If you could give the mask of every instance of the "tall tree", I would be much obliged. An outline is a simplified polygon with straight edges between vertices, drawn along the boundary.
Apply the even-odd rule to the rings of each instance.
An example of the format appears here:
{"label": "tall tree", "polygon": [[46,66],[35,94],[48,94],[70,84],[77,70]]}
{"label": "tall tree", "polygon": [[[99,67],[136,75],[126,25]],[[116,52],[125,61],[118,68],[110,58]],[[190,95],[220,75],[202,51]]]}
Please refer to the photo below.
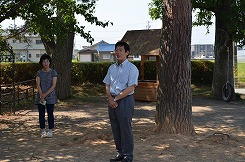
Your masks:
{"label": "tall tree", "polygon": [[157,130],[162,131],[166,133],[177,133],[189,135],[195,133],[194,128],[192,122],[192,105],[191,82],[191,39],[192,17],[192,11],[191,0],[163,0],[163,8],[162,9],[163,13],[162,20],[163,24],[162,26],[161,47],[158,76],[159,80],[158,95],[156,108],[157,112],[156,119]]}
{"label": "tall tree", "polygon": [[83,16],[84,20],[93,24],[104,27],[108,26],[110,22],[108,21],[103,22],[98,20],[98,18],[94,16],[96,0],[84,0],[80,3],[76,3],[76,0],[29,0],[26,5],[22,6],[17,15],[21,17],[26,23],[30,31],[40,35],[45,47],[47,54],[51,55],[53,59],[54,67],[57,71],[59,75],[57,85],[57,95],[59,99],[64,99],[70,97],[71,93],[70,89],[71,83],[71,63],[73,51],[74,37],[75,33],[78,33],[89,42],[92,43],[93,39],[89,32],[85,32],[85,26],[80,26],[79,23],[75,17],[75,14]]}
{"label": "tall tree", "polygon": [[245,45],[245,10],[244,5],[245,7],[245,2],[238,0],[222,0],[214,1],[209,0],[203,1],[193,1],[193,6],[200,9],[195,24],[200,25],[207,25],[211,24],[211,18],[215,15],[215,47],[214,51],[215,55],[215,62],[213,78],[211,95],[216,99],[222,99],[222,88],[227,81],[227,77],[230,83],[234,86],[233,61],[233,42],[236,41],[241,45]]}
{"label": "tall tree", "polygon": [[[233,41],[238,42],[240,46],[245,45],[245,7],[244,9],[245,4],[245,0],[192,0],[193,8],[201,10],[196,14],[197,19],[194,23],[194,25],[206,25],[207,29],[213,22],[211,20],[214,15],[216,19],[215,24],[216,29],[215,30],[215,51],[214,49],[215,57],[215,64],[213,78],[212,87],[212,91],[211,93],[214,99],[222,99],[222,86],[226,83],[228,74],[228,80],[234,85],[233,70],[233,56],[232,43]],[[157,19],[162,17],[160,13],[162,9],[160,6],[162,5],[162,0],[153,0],[150,4],[150,14],[153,19]],[[229,66],[226,65],[229,63]],[[229,72],[229,74],[226,73]]]}

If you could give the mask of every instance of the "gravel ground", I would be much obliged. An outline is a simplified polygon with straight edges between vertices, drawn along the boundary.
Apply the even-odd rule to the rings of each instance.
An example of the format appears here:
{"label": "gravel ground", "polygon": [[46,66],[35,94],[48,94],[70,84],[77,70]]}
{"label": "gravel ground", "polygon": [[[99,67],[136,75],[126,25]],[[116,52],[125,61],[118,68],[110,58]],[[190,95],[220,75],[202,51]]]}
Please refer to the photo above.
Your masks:
{"label": "gravel ground", "polygon": [[[55,111],[55,124],[54,137],[41,139],[38,124],[38,113],[36,107],[25,108],[16,112],[16,115],[6,115],[0,116],[0,149],[0,161],[6,162],[25,161],[61,161],[84,162],[106,162],[115,155],[115,149],[108,118],[106,103],[102,100],[96,103],[88,102],[79,102],[71,100],[67,102],[57,104]],[[182,161],[197,162],[215,161],[220,162],[241,161],[245,161],[245,127],[244,123],[245,105],[244,101],[229,102],[217,101],[205,98],[194,97],[193,100],[193,121],[197,135],[191,136],[160,134],[153,132],[154,128],[155,102],[136,102],[135,111],[133,122],[135,148],[134,155],[134,162],[160,162],[164,161],[173,162]]]}

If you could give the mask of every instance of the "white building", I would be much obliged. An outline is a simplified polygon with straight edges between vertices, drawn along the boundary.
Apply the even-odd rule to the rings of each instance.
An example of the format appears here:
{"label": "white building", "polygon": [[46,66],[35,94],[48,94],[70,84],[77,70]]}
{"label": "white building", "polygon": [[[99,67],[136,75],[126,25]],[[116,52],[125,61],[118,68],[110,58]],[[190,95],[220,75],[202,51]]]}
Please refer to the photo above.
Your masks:
{"label": "white building", "polygon": [[191,54],[192,58],[210,58],[210,57],[214,58],[214,45],[212,44],[193,44],[195,45],[191,45]]}
{"label": "white building", "polygon": [[37,62],[40,60],[40,56],[45,53],[46,53],[44,46],[41,40],[41,37],[36,35],[31,35],[33,36],[26,36],[27,38],[27,40],[18,40],[14,38],[12,38],[8,39],[8,43],[13,47],[13,51],[15,54],[15,61],[28,62]]}

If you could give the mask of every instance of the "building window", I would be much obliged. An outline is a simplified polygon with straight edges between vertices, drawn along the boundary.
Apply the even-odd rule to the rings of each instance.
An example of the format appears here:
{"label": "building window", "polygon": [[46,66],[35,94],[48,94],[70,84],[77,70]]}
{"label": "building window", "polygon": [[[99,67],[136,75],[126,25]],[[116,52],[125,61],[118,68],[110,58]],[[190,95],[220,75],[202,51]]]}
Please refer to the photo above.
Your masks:
{"label": "building window", "polygon": [[42,44],[42,40],[36,40],[36,44]]}
{"label": "building window", "polygon": [[110,59],[110,54],[106,53],[108,54],[103,54],[103,59]]}
{"label": "building window", "polygon": [[205,45],[201,45],[200,48],[201,50],[205,50]]}
{"label": "building window", "polygon": [[19,39],[21,40],[17,40],[15,39],[11,42],[16,43],[23,43],[23,40]]}
{"label": "building window", "polygon": [[36,58],[39,58],[40,56],[40,54],[36,54]]}
{"label": "building window", "polygon": [[31,58],[31,54],[30,55],[29,53],[28,58]]}

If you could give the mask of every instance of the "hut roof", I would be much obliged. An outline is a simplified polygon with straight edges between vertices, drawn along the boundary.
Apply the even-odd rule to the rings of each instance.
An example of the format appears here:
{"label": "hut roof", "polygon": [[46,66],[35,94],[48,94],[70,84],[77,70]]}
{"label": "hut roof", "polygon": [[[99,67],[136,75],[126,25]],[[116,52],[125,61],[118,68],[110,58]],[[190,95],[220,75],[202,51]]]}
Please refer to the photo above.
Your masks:
{"label": "hut roof", "polygon": [[151,55],[156,56],[154,55],[159,55],[160,49],[160,43],[161,29],[151,29],[149,30],[131,30],[126,32],[122,39],[122,41],[124,41],[128,43],[130,47],[130,54],[133,55]]}
{"label": "hut roof", "polygon": [[92,49],[86,48],[88,49],[83,49],[77,52],[80,54],[94,53],[98,52],[96,51],[98,50]]}
{"label": "hut roof", "polygon": [[82,54],[83,53],[96,53],[97,51],[98,46],[102,44],[109,44],[103,40],[93,45],[84,47],[83,49],[78,51],[78,53]]}

